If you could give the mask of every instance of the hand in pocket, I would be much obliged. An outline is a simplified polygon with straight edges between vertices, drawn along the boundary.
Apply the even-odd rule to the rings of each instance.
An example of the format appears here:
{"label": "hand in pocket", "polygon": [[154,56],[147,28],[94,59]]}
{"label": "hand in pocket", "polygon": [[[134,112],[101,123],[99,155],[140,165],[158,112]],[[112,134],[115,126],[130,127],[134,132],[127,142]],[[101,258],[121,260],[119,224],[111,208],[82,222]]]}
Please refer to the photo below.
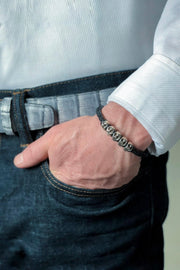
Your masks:
{"label": "hand in pocket", "polygon": [[120,187],[129,182],[138,174],[140,166],[141,158],[123,150],[103,129],[100,124],[98,117],[96,115],[92,116],[82,116],[55,126],[51,128],[40,138],[32,143],[21,153],[15,157],[14,164],[19,168],[26,168],[34,166],[48,158],[50,171],[58,179],[67,184],[77,187],[92,189],[110,189]]}

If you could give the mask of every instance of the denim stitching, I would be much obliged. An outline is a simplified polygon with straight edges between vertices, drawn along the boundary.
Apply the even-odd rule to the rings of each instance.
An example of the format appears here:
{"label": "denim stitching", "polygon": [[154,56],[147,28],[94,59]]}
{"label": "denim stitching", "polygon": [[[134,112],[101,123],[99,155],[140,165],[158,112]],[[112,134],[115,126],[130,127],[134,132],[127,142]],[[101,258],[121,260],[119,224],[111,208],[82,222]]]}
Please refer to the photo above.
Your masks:
{"label": "denim stitching", "polygon": [[17,113],[16,105],[16,101],[15,99],[13,103],[12,103],[14,108],[14,112],[17,125],[19,126],[19,123]]}
{"label": "denim stitching", "polygon": [[0,90],[0,93],[12,93],[13,90]]}
{"label": "denim stitching", "polygon": [[0,89],[0,93],[12,93],[14,95],[19,94],[26,92],[30,92],[35,90],[39,90],[40,89],[49,87],[57,85],[73,83],[78,81],[89,80],[95,78],[103,77],[117,74],[123,74],[127,73],[127,74],[132,72],[135,70],[128,70],[124,71],[114,72],[97,75],[94,75],[86,77],[74,79],[53,83],[48,84],[36,87],[24,89],[24,91],[22,88],[22,91],[14,92],[13,91],[15,90],[3,90],[1,91]]}
{"label": "denim stitching", "polygon": [[[129,73],[132,71],[130,70],[126,70],[128,71],[124,71],[114,72],[108,73],[97,75],[90,76],[82,78],[72,79],[74,80],[69,80],[61,82],[54,83],[45,85],[32,88],[31,88],[30,92],[32,90],[37,90],[42,88],[46,88],[50,86],[65,84],[67,84],[73,82],[87,80],[94,78],[109,76],[115,74],[120,74]],[[28,90],[27,88],[26,90]]]}
{"label": "denim stitching", "polygon": [[81,197],[90,197],[88,198],[100,197],[107,196],[105,195],[111,196],[118,193],[119,191],[112,193],[114,192],[110,193],[98,194],[94,193],[90,195],[91,194],[86,195],[88,194],[83,194],[79,195],[81,194],[71,192],[59,187],[54,184],[53,183],[46,175],[43,169],[43,167],[41,164],[41,169],[44,176],[51,185],[55,188],[66,193],[76,196]]}
{"label": "denim stitching", "polygon": [[[20,97],[20,108],[21,114],[22,116],[24,112],[23,111],[23,104],[22,106],[23,100],[23,92],[21,92]],[[29,132],[26,132],[26,130],[23,126],[23,133],[25,133],[28,138],[28,139],[30,143],[32,139],[31,138]],[[26,123],[25,124],[26,126]]]}
{"label": "denim stitching", "polygon": [[[44,166],[48,175],[51,179],[52,181],[56,183],[56,184],[61,186],[64,187],[64,186],[62,185],[64,184],[62,184],[55,179],[55,177],[52,177],[49,172],[49,168],[48,168],[47,164],[44,164]],[[82,190],[81,192],[86,193],[92,193],[94,192]],[[66,188],[70,190],[74,191],[76,190],[72,188],[67,186],[67,187],[64,188]]]}
{"label": "denim stitching", "polygon": [[[68,191],[56,186],[57,185],[52,184],[54,183],[52,182],[51,181],[46,175],[43,169],[43,167],[41,164],[41,169],[44,176],[51,185],[57,189],[67,193],[73,195],[80,197],[94,197],[96,196],[91,196],[83,194],[84,195],[82,195]],[[98,196],[97,194],[96,198]]]}
{"label": "denim stitching", "polygon": [[[90,191],[83,190],[77,191],[72,187],[65,186],[65,187],[59,182],[55,178],[55,177],[50,174],[48,166],[45,163],[40,166],[43,174],[50,184],[52,184],[55,188],[60,190],[71,194],[76,196],[87,197],[100,197],[112,195],[119,193],[127,189],[131,184],[131,182],[125,186],[120,187],[113,191],[114,190],[110,190],[106,192],[99,193],[99,194],[89,190]],[[84,193],[88,193],[90,194],[85,194],[81,195],[77,193],[79,192]],[[72,190],[72,192],[65,190],[67,189]],[[58,187],[61,186],[62,186],[62,188]],[[57,184],[58,186],[54,185]],[[52,183],[54,182],[55,184]],[[46,175],[47,173],[47,177]]]}
{"label": "denim stitching", "polygon": [[20,144],[20,147],[24,147],[23,148],[28,146],[30,144]]}
{"label": "denim stitching", "polygon": [[13,92],[13,96],[14,95],[20,94],[20,95],[26,92],[29,92],[33,90],[30,89],[26,89],[21,91],[15,92]]}
{"label": "denim stitching", "polygon": [[[55,179],[55,177],[52,177],[49,172],[49,167],[48,169],[47,164],[45,164],[46,170],[46,171],[48,175],[52,180],[54,182],[58,185],[63,186],[61,187],[65,187],[62,185],[64,184],[62,184]],[[94,192],[82,190],[81,192],[86,193],[92,193]],[[72,188],[67,186],[67,187],[64,188],[66,188],[70,190],[76,191],[75,190],[75,188],[74,190],[72,186]]]}

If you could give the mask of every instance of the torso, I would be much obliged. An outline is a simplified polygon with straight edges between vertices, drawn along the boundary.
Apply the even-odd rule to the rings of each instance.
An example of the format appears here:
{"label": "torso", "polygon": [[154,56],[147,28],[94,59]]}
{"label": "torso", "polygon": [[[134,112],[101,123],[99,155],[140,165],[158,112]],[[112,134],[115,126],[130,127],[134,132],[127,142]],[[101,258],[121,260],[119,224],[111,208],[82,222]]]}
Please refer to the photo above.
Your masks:
{"label": "torso", "polygon": [[0,89],[7,89],[31,87],[48,83],[81,77],[96,74],[113,71],[137,68],[142,64],[150,57],[153,51],[153,38],[155,29],[166,1],[164,0],[159,1],[155,0],[148,1],[142,0],[137,1],[131,0],[115,0],[109,1],[85,0],[54,0],[50,1],[46,0],[37,0],[26,1],[16,0],[12,1],[6,0],[1,0],[0,6]]}

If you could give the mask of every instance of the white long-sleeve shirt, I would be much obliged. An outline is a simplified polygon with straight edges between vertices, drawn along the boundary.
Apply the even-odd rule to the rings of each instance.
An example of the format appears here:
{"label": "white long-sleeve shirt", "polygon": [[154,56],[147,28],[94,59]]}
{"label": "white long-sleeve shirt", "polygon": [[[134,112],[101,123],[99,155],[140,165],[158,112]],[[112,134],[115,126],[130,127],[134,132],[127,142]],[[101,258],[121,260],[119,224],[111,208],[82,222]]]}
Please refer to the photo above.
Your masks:
{"label": "white long-sleeve shirt", "polygon": [[[96,74],[136,68],[141,67],[135,72],[110,95],[107,102],[111,100],[120,104],[134,115],[148,131],[154,141],[149,148],[151,154],[158,156],[171,148],[180,137],[180,109],[178,105],[180,98],[180,17],[180,0],[169,0],[160,19],[166,0],[153,0],[149,1],[141,0],[114,0],[110,1],[102,0],[29,0],[25,1],[17,0],[0,0],[0,89],[10,89],[32,87],[43,84]],[[154,38],[155,28],[156,33]]]}
{"label": "white long-sleeve shirt", "polygon": [[115,101],[124,107],[136,117],[139,121],[148,131],[152,138],[153,142],[148,149],[151,154],[158,156],[164,153],[172,147],[180,138],[180,0],[169,0],[167,3],[155,32],[153,55],[131,76],[123,83],[108,97],[108,101]]}

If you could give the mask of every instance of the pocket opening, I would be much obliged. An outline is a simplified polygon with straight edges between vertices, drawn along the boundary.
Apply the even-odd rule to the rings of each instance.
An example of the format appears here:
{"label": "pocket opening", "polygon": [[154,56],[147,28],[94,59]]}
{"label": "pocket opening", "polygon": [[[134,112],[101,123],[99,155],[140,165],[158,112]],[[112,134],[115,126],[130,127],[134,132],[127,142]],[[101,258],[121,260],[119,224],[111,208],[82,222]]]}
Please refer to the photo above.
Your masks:
{"label": "pocket opening", "polygon": [[113,195],[119,193],[124,192],[128,190],[132,187],[134,186],[134,184],[140,180],[141,176],[145,176],[147,172],[147,170],[140,171],[138,175],[132,179],[129,183],[125,184],[124,183],[121,187],[110,189],[88,189],[75,187],[71,185],[69,185],[58,179],[52,174],[50,170],[48,165],[48,161],[46,159],[41,165],[41,170],[46,180],[55,188],[59,190],[73,195],[85,197],[96,197],[109,195]]}

